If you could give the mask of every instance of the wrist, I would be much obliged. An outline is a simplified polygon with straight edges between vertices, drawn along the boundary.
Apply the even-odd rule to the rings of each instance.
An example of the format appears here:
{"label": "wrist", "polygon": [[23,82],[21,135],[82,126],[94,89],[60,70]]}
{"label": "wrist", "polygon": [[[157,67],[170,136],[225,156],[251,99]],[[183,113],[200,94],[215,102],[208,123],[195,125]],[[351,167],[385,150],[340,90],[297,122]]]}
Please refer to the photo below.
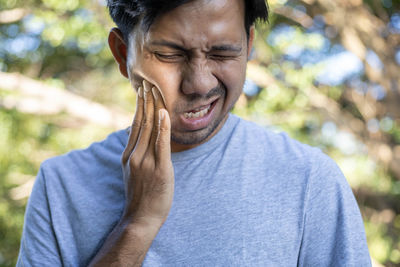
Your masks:
{"label": "wrist", "polygon": [[135,236],[146,239],[150,238],[153,239],[157,234],[159,230],[165,221],[159,218],[146,217],[132,216],[123,216],[120,221],[119,226],[123,228]]}

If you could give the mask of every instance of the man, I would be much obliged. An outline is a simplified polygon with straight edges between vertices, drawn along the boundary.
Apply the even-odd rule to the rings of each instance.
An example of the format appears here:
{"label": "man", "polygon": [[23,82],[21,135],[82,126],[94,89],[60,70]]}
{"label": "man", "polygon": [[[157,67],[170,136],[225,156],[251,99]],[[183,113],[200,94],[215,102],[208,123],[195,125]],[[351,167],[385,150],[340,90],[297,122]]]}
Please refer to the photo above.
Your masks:
{"label": "man", "polygon": [[164,266],[369,266],[370,262],[361,217],[353,195],[342,174],[332,161],[318,150],[299,143],[282,134],[274,134],[228,113],[240,95],[245,79],[246,63],[252,46],[255,19],[267,20],[267,8],[264,1],[231,0],[147,1],[109,0],[110,13],[119,28],[110,31],[109,44],[122,74],[130,80],[138,95],[136,114],[128,135],[125,130],[113,133],[105,141],[94,144],[87,149],[73,152],[47,161],[42,165],[28,204],[18,266]]}

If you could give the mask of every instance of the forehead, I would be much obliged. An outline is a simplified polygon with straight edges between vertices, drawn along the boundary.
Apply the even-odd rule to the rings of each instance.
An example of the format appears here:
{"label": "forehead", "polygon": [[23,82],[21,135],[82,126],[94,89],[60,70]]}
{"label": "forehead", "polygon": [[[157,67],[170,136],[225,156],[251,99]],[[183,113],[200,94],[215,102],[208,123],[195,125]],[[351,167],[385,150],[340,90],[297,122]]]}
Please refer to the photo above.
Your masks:
{"label": "forehead", "polygon": [[188,48],[195,48],[198,46],[208,46],[215,42],[241,42],[245,36],[244,19],[244,0],[196,0],[191,1],[157,17],[147,33],[142,34],[145,43],[157,39],[162,39],[177,42]]}

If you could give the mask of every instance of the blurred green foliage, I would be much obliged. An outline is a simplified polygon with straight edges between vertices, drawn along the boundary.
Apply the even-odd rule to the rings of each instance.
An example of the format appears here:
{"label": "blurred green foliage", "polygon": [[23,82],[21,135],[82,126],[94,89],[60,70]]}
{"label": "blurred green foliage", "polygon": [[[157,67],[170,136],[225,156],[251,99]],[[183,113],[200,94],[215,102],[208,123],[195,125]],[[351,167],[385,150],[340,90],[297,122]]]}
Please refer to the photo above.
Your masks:
{"label": "blurred green foliage", "polygon": [[[249,66],[245,92],[234,109],[235,113],[277,131],[285,131],[298,140],[319,147],[335,159],[345,174],[355,193],[363,215],[371,255],[375,261],[387,266],[400,265],[400,176],[398,170],[400,159],[400,113],[395,100],[399,93],[398,80],[400,53],[400,2],[389,0],[320,1],[316,0],[270,0],[271,15],[269,24],[258,27],[253,60]],[[51,86],[63,89],[105,106],[130,114],[134,111],[135,97],[127,81],[121,77],[106,44],[108,32],[113,25],[102,0],[46,0],[40,1],[0,0],[0,72],[16,72]],[[65,112],[46,115],[24,111],[20,106],[7,104],[8,99],[25,99],[23,93],[11,90],[0,82],[0,266],[15,266],[23,223],[23,215],[30,188],[41,162],[50,157],[88,146],[92,141],[101,140],[115,128],[104,127],[76,118]],[[361,49],[367,51],[363,58],[354,56]],[[3,11],[20,11],[10,17]],[[353,33],[351,40],[345,32],[350,29]],[[392,81],[390,91],[385,81]]]}
{"label": "blurred green foliage", "polygon": [[0,154],[0,196],[0,266],[15,266],[23,222],[23,218],[26,201],[26,198],[20,199],[13,190],[16,186],[24,184],[35,177],[41,162],[50,157],[65,153],[72,149],[83,148],[95,140],[99,140],[112,130],[92,125],[86,125],[82,127],[73,129],[59,124],[59,120],[68,115],[46,116],[45,117],[21,113],[14,109],[10,110],[0,109],[0,143],[1,147]]}

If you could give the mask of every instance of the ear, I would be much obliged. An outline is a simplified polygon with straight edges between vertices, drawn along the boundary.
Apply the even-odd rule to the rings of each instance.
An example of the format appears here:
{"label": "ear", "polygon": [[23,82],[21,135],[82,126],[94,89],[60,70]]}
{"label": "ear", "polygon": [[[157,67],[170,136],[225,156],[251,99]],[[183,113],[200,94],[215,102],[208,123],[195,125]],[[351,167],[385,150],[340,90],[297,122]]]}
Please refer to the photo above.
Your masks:
{"label": "ear", "polygon": [[247,55],[248,59],[250,58],[250,54],[252,50],[254,38],[255,36],[255,29],[254,25],[250,27],[249,32],[248,42],[248,46],[247,49],[248,47]]}
{"label": "ear", "polygon": [[109,46],[111,50],[115,60],[118,63],[121,74],[127,78],[129,78],[127,70],[127,46],[124,40],[122,32],[117,28],[112,28],[110,31],[108,39]]}

